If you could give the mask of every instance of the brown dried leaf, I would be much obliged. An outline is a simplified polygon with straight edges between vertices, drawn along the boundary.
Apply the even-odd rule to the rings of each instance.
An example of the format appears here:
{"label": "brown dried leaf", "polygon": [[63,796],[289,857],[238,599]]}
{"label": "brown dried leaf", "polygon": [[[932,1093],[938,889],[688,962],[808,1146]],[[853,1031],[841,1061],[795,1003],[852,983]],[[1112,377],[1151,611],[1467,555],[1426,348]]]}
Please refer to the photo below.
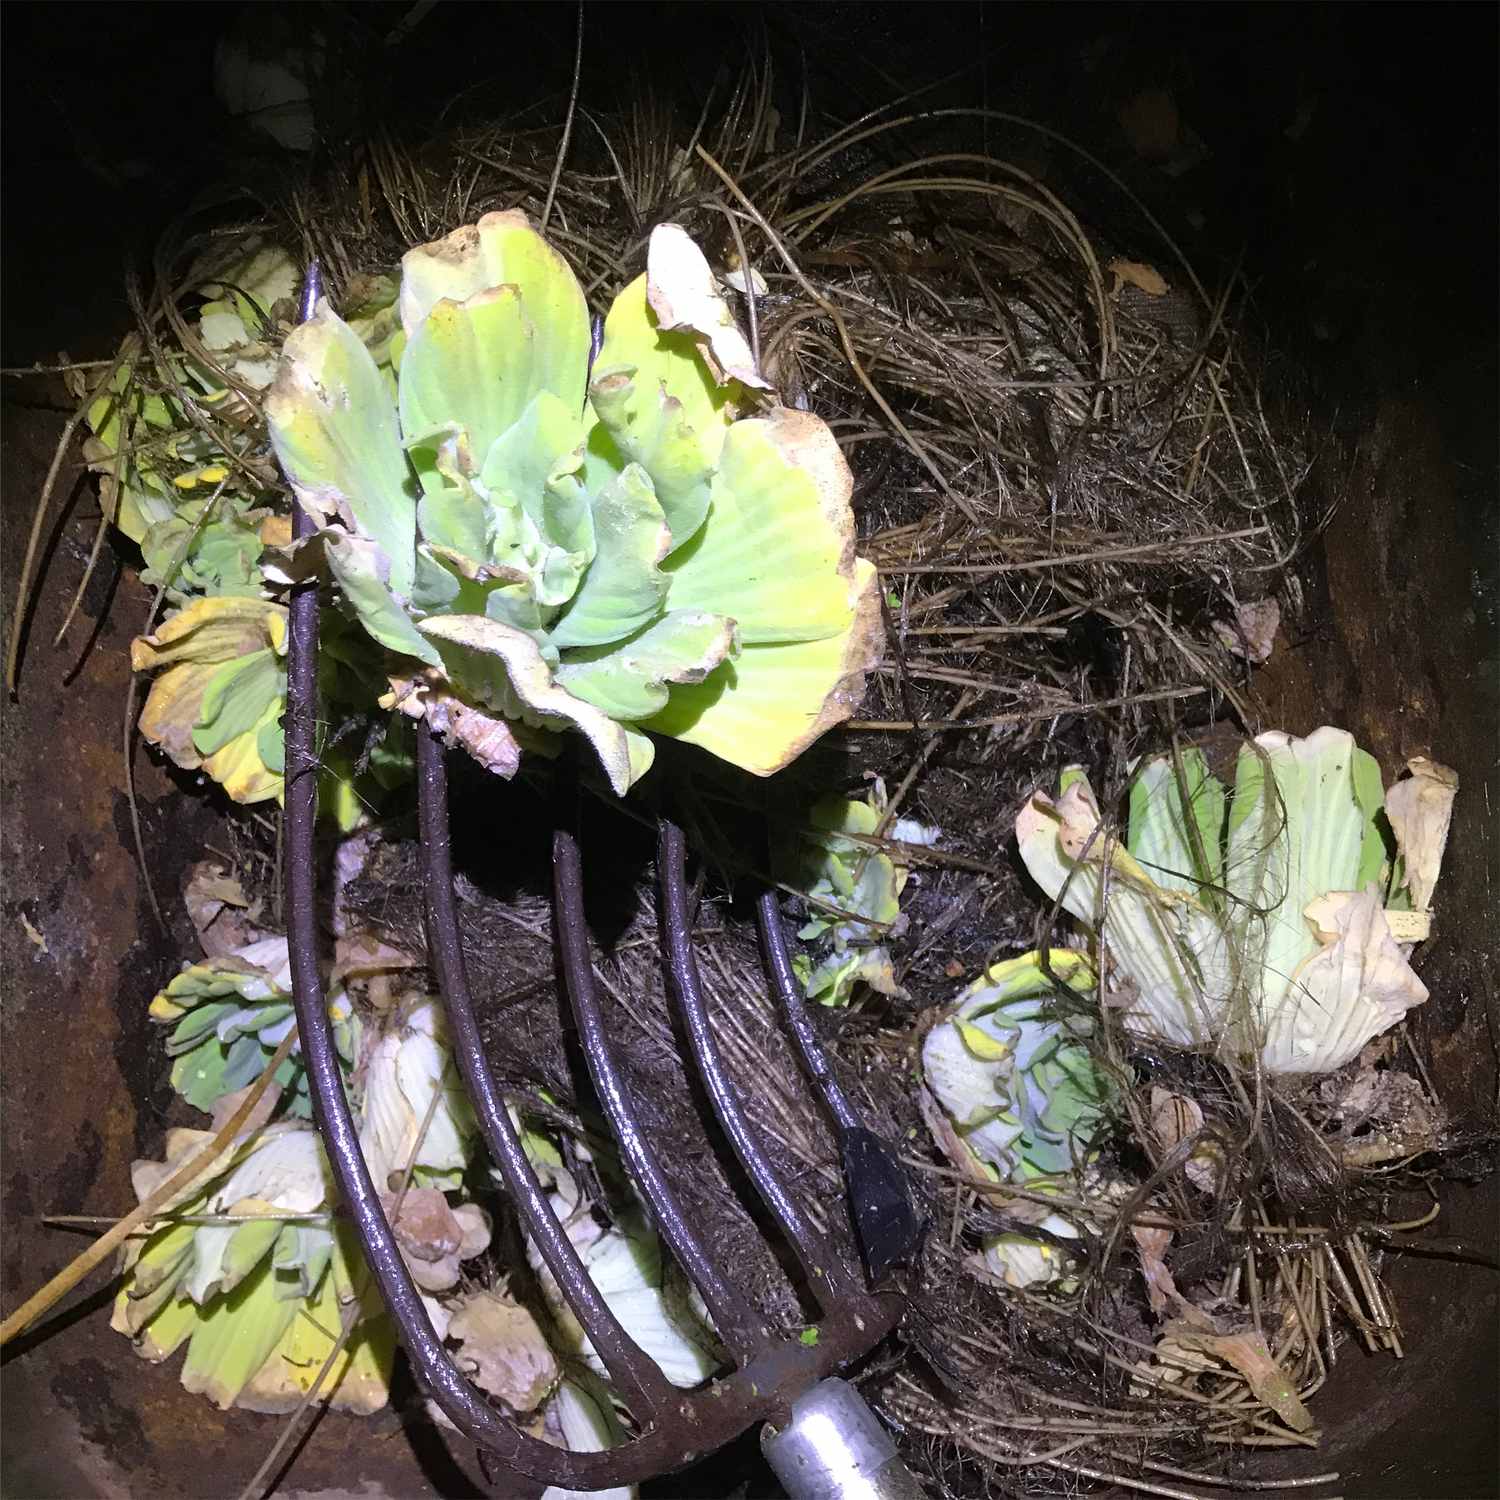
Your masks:
{"label": "brown dried leaf", "polygon": [[668,223],[656,226],[649,241],[647,299],[662,329],[691,332],[697,336],[699,349],[719,385],[733,378],[750,387],[768,391],[769,385],[756,370],[752,352],[717,286],[712,272],[701,250],[680,226]]}
{"label": "brown dried leaf", "polygon": [[[1151,1123],[1162,1152],[1171,1152],[1183,1141],[1196,1136],[1205,1127],[1202,1108],[1193,1099],[1153,1085],[1151,1094]],[[1184,1167],[1185,1173],[1192,1185],[1207,1194],[1214,1195],[1220,1190],[1224,1165],[1222,1153],[1215,1143],[1206,1141],[1194,1149]]]}
{"label": "brown dried leaf", "polygon": [[1213,632],[1227,650],[1255,664],[1262,664],[1269,660],[1273,651],[1275,637],[1280,626],[1281,613],[1278,601],[1274,598],[1237,605],[1231,619],[1212,621]]}
{"label": "brown dried leaf", "polygon": [[538,1409],[556,1385],[561,1370],[537,1322],[529,1310],[497,1291],[482,1291],[463,1298],[449,1324],[448,1337],[461,1344],[455,1360],[477,1385],[520,1416]]}
{"label": "brown dried leaf", "polygon": [[1404,862],[1404,882],[1418,911],[1428,909],[1440,871],[1451,824],[1453,805],[1458,788],[1458,776],[1454,770],[1423,757],[1414,757],[1406,763],[1410,775],[1396,783],[1387,794],[1384,806]]}
{"label": "brown dried leaf", "polygon": [[184,890],[184,903],[206,957],[221,957],[245,946],[264,935],[253,923],[249,900],[240,881],[216,861],[206,860],[195,864],[190,868]]}
{"label": "brown dried leaf", "polygon": [[1175,1309],[1182,1325],[1202,1332],[1217,1333],[1217,1327],[1211,1318],[1182,1294],[1177,1287],[1164,1258],[1173,1238],[1172,1230],[1132,1225],[1131,1231],[1139,1252],[1149,1303],[1153,1311],[1159,1316],[1170,1306]]}
{"label": "brown dried leaf", "polygon": [[[392,1229],[415,1283],[426,1292],[448,1291],[458,1283],[461,1262],[480,1253],[489,1243],[489,1224],[482,1211],[470,1203],[451,1209],[442,1191],[434,1188],[410,1187],[406,1193]],[[389,1219],[397,1194],[382,1191],[379,1199]]]}
{"label": "brown dried leaf", "polygon": [[1149,264],[1123,259],[1115,259],[1108,262],[1105,268],[1114,279],[1111,288],[1111,296],[1118,297],[1125,284],[1133,286],[1149,297],[1158,298],[1166,295],[1171,288],[1161,273]]}

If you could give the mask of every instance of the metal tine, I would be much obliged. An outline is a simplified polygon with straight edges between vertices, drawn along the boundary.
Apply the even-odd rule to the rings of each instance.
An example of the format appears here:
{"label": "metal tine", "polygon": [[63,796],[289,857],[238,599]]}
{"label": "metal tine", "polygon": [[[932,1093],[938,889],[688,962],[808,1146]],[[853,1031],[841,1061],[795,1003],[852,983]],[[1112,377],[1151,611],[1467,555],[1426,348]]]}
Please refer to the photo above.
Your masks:
{"label": "metal tine", "polygon": [[911,1264],[922,1233],[903,1168],[886,1141],[864,1125],[835,1078],[828,1057],[816,1035],[803,990],[796,978],[775,891],[767,890],[757,900],[757,918],[763,963],[783,1018],[793,1034],[807,1072],[815,1084],[835,1122],[843,1163],[843,1172],[853,1228],[870,1288],[879,1288],[896,1271]]}
{"label": "metal tine", "polygon": [[[315,842],[314,838],[319,760],[316,752],[318,627],[317,580],[294,586],[289,605],[288,689],[285,722],[286,754],[285,826],[289,956],[299,1037],[317,1125],[339,1190],[372,1271],[422,1385],[471,1439],[491,1448],[513,1463],[549,1464],[559,1470],[557,1450],[516,1430],[475,1391],[444,1349],[399,1250],[363,1156],[344,1089],[319,968]],[[294,512],[294,535],[306,538],[315,528],[299,505]]]}
{"label": "metal tine", "polygon": [[[610,1369],[622,1397],[641,1390],[638,1435],[620,1447],[599,1451],[568,1451],[528,1435],[487,1403],[459,1370],[436,1333],[395,1241],[361,1151],[344,1088],[318,965],[315,843],[317,756],[317,583],[311,580],[294,588],[289,615],[286,810],[288,929],[295,1008],[316,1121],[338,1189],[419,1383],[468,1437],[518,1472],[569,1491],[607,1489],[659,1476],[729,1442],[758,1420],[785,1421],[785,1408],[796,1392],[867,1348],[893,1326],[899,1307],[857,1294],[828,1316],[825,1338],[815,1347],[774,1341],[747,1365],[700,1394],[677,1391],[628,1340],[626,1358],[639,1358],[649,1374],[633,1382],[628,1369]],[[467,1005],[450,883],[439,878],[435,889],[449,893],[428,906],[436,937],[433,953],[458,956],[448,973],[461,1008]],[[559,1280],[601,1354],[614,1316],[587,1311],[596,1296],[591,1281],[568,1290],[566,1264]],[[430,792],[443,789],[441,747],[427,735],[418,735],[418,763],[425,763],[428,828],[447,800],[430,801]],[[481,1070],[475,1095],[497,1103],[487,1070]],[[432,875],[452,875],[445,836]],[[556,1221],[544,1199],[531,1227]],[[294,530],[302,538],[314,529],[298,508]],[[516,1177],[536,1181],[520,1151]],[[501,1104],[497,1136],[514,1133]],[[568,1242],[563,1259],[578,1262]]]}
{"label": "metal tine", "polygon": [[[567,1452],[526,1434],[489,1405],[457,1367],[438,1336],[399,1249],[360,1148],[330,1024],[319,964],[315,835],[319,757],[317,752],[319,624],[318,580],[312,577],[292,587],[288,613],[285,809],[287,932],[294,1007],[315,1121],[339,1192],[367,1260],[420,1384],[469,1438],[517,1469],[571,1487],[597,1488],[617,1484],[626,1465],[606,1452]],[[637,1390],[643,1420],[653,1413],[652,1401],[675,1394],[651,1361],[630,1345],[649,1377],[633,1382],[625,1371],[625,1391]],[[323,286],[316,261],[308,266],[300,301],[301,322],[313,317]],[[293,502],[293,535],[301,541],[314,534],[317,524],[299,502]],[[635,1457],[649,1462],[653,1445],[647,1442]],[[569,1242],[572,1261],[583,1271]]]}
{"label": "metal tine", "polygon": [[840,1297],[862,1296],[864,1288],[852,1279],[826,1237],[806,1218],[768,1157],[760,1137],[744,1111],[736,1087],[726,1071],[710,1026],[693,949],[685,866],[685,840],[681,829],[664,818],[659,825],[658,870],[661,892],[660,922],[669,991],[681,1010],[689,1043],[717,1116],[739,1158],[805,1269],[820,1309],[828,1314]]}
{"label": "metal tine", "polygon": [[417,733],[418,810],[424,862],[424,889],[430,952],[452,1032],[453,1049],[488,1146],[519,1215],[627,1405],[643,1424],[652,1413],[676,1401],[678,1393],[652,1360],[632,1340],[590,1278],[534,1172],[491,1075],[470,996],[454,902],[444,749],[436,734],[423,728]]}
{"label": "metal tine", "polygon": [[688,1221],[644,1131],[603,1022],[593,971],[584,911],[581,863],[577,842],[572,834],[559,828],[554,834],[553,853],[556,935],[562,967],[590,1076],[635,1184],[650,1208],[657,1226],[679,1264],[701,1292],[718,1334],[740,1365],[773,1340],[773,1332],[733,1284],[727,1280]]}
{"label": "metal tine", "polygon": [[794,974],[775,890],[766,890],[757,898],[757,919],[763,963],[772,984],[773,993],[796,1042],[805,1067],[823,1098],[840,1131],[847,1132],[862,1129],[862,1122],[834,1077],[825,1054],[816,1040],[801,987]]}

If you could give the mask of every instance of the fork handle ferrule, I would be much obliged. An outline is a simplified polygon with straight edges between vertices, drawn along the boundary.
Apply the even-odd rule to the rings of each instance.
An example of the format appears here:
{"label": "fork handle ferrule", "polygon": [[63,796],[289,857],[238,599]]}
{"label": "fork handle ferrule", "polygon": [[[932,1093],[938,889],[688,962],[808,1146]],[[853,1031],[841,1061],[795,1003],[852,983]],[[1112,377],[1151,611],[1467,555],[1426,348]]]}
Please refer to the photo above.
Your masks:
{"label": "fork handle ferrule", "polygon": [[923,1490],[898,1453],[888,1433],[856,1389],[840,1378],[826,1377],[792,1402],[790,1421],[782,1429],[763,1428],[762,1448],[766,1458],[791,1500],[923,1500]]}

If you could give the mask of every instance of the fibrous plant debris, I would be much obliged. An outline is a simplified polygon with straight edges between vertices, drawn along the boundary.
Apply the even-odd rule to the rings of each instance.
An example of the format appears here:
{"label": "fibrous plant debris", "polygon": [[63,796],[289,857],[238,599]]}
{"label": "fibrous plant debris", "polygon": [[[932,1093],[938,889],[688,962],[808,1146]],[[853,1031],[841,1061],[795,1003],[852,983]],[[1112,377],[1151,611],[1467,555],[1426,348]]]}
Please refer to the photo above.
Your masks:
{"label": "fibrous plant debris", "polygon": [[[1101,1164],[1132,1185],[1108,1220],[1053,1190],[1018,1216],[1028,1188],[964,1172],[936,1152],[918,1106],[918,1016],[955,998],[954,981],[1031,946],[1045,909],[1024,886],[1010,851],[1011,823],[1042,767],[1082,759],[1116,790],[1135,751],[1247,712],[1244,662],[1265,657],[1274,605],[1300,606],[1289,565],[1311,530],[1298,493],[1310,456],[1297,424],[1275,416],[1234,316],[1233,285],[1211,296],[1148,215],[1136,213],[1108,174],[1052,133],[1007,120],[1024,167],[968,146],[979,115],[875,116],[825,134],[777,114],[770,72],[759,71],[693,124],[654,99],[578,134],[557,173],[558,128],[465,124],[411,147],[380,133],[330,158],[315,177],[233,223],[187,223],[164,244],[115,384],[136,431],[97,459],[107,493],[119,491],[121,455],[151,449],[169,479],[210,486],[190,525],[208,526],[236,482],[283,514],[257,388],[236,376],[185,313],[237,256],[268,241],[323,264],[335,305],[349,319],[376,305],[404,250],[493,211],[521,208],[558,244],[599,312],[642,270],[652,225],[684,225],[723,273],[756,369],[786,404],[827,420],[853,469],[861,551],[881,568],[887,654],[858,715],[792,775],[822,792],[880,776],[891,790],[867,847],[887,849],[902,814],[942,830],[936,845],[906,845],[908,929],[890,941],[892,994],[862,1001],[826,1029],[847,1085],[882,1133],[902,1144],[931,1225],[900,1350],[872,1376],[883,1409],[934,1478],[954,1492],[1107,1479],[1164,1494],[1220,1473],[1226,1448],[1312,1442],[1305,1416],[1346,1331],[1399,1353],[1400,1326],[1379,1280],[1380,1243],[1413,1227],[1390,1220],[1386,1179],[1358,1175],[1443,1144],[1441,1110],[1390,1048],[1294,1097],[1223,1062],[1099,1034],[1129,1126],[1101,1144]],[[569,1166],[603,1203],[612,1187],[589,1176],[598,1126],[559,1021],[547,910],[513,870],[504,893],[464,891],[471,966],[496,1072],[517,1108],[560,1135]],[[643,1105],[673,1146],[682,1191],[735,1257],[734,1275],[776,1315],[797,1321],[796,1294],[742,1208],[679,1063],[644,895],[616,931],[598,970]],[[744,928],[724,901],[703,900],[697,941],[727,1050],[808,1209],[836,1237],[844,1234],[834,1140],[795,1078]],[[759,788],[686,765],[684,785],[712,899],[729,893],[718,879],[768,866],[734,830],[768,810]],[[1077,1284],[1045,1297],[974,1271],[979,1247],[1074,1210]],[[411,847],[392,838],[348,899],[403,948],[420,946],[420,879]],[[1083,200],[1047,185],[1060,162],[1091,176],[1109,231],[1095,231]],[[207,402],[175,373],[170,348],[219,376],[229,399]],[[179,451],[144,430],[155,398],[201,441]],[[795,836],[814,797],[777,788],[775,817]],[[260,307],[273,346],[288,332],[289,307]]]}

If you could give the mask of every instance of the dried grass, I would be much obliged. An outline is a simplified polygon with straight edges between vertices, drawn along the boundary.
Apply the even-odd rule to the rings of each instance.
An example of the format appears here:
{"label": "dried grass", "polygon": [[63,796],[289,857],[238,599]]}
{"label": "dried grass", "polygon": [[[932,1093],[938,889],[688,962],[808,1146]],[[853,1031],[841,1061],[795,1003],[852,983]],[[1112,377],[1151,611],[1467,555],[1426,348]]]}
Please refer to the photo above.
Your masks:
{"label": "dried grass", "polygon": [[[911,850],[910,932],[893,949],[910,1002],[827,1018],[838,1068],[875,1125],[904,1145],[931,1225],[900,1350],[870,1375],[882,1409],[942,1493],[1032,1492],[1104,1482],[1160,1496],[1223,1477],[1226,1450],[1312,1441],[1278,1422],[1232,1369],[1177,1382],[1141,1367],[1156,1339],[1127,1232],[1130,1215],[1174,1229],[1179,1276],[1245,1316],[1305,1398],[1325,1380],[1343,1327],[1399,1354],[1400,1330],[1373,1249],[1391,1233],[1312,1122],[1263,1084],[1186,1056],[1145,1059],[1155,1079],[1192,1079],[1221,1139],[1234,1144],[1232,1213],[1189,1194],[1180,1153],[1152,1156],[1136,1099],[1136,1197],[1118,1223],[1081,1243],[1087,1271],[1069,1298],[1028,1297],[975,1276],[972,1251],[1004,1218],[992,1191],[939,1165],[914,1100],[918,1016],[951,995],[953,976],[1030,945],[1044,917],[1006,850],[1020,797],[1064,759],[1084,759],[1110,784],[1143,743],[1245,717],[1242,664],[1210,629],[1244,603],[1276,594],[1298,606],[1289,564],[1312,533],[1298,494],[1311,455],[1302,422],[1262,392],[1254,349],[1236,325],[1233,282],[1211,297],[1160,229],[1096,161],[1031,123],[971,110],[902,117],[884,111],[823,135],[775,114],[776,82],[764,66],[692,121],[649,94],[618,120],[579,112],[566,169],[557,173],[560,123],[461,124],[415,148],[377,132],[238,221],[185,227],[162,246],[152,297],[137,295],[141,388],[167,390],[263,483],[275,481],[253,397],[208,410],[175,383],[162,339],[193,349],[184,300],[254,234],[269,233],[322,264],[336,301],[361,277],[393,271],[402,251],[493,209],[520,207],[548,225],[599,310],[642,268],[649,226],[667,218],[688,226],[716,260],[755,267],[767,289],[740,304],[763,368],[784,399],[827,418],[853,466],[862,546],[886,578],[888,651],[861,712],[772,793],[739,779],[684,774],[679,794],[715,892],[765,865],[755,856],[764,822],[796,825],[801,790],[884,776],[897,809],[945,828],[941,850]],[[497,1074],[519,1106],[571,1140],[599,1133],[561,1018],[540,876],[546,849],[509,836],[505,860],[471,858],[464,908],[473,977]],[[750,1220],[682,1064],[664,1001],[647,897],[635,895],[598,970],[632,1085],[672,1151],[681,1187],[742,1280],[774,1311],[795,1318],[798,1293]],[[699,951],[726,1049],[796,1191],[842,1236],[834,1143],[807,1096],[757,977],[753,941],[725,905],[704,902]],[[420,893],[410,846],[391,842],[351,899],[400,943],[421,944]],[[1048,184],[1048,161],[1092,179],[1109,236]],[[622,891],[636,891],[626,823],[601,839]],[[978,128],[1015,141],[1026,167],[967,145]],[[1153,296],[1120,261],[1150,262],[1172,286]]]}

